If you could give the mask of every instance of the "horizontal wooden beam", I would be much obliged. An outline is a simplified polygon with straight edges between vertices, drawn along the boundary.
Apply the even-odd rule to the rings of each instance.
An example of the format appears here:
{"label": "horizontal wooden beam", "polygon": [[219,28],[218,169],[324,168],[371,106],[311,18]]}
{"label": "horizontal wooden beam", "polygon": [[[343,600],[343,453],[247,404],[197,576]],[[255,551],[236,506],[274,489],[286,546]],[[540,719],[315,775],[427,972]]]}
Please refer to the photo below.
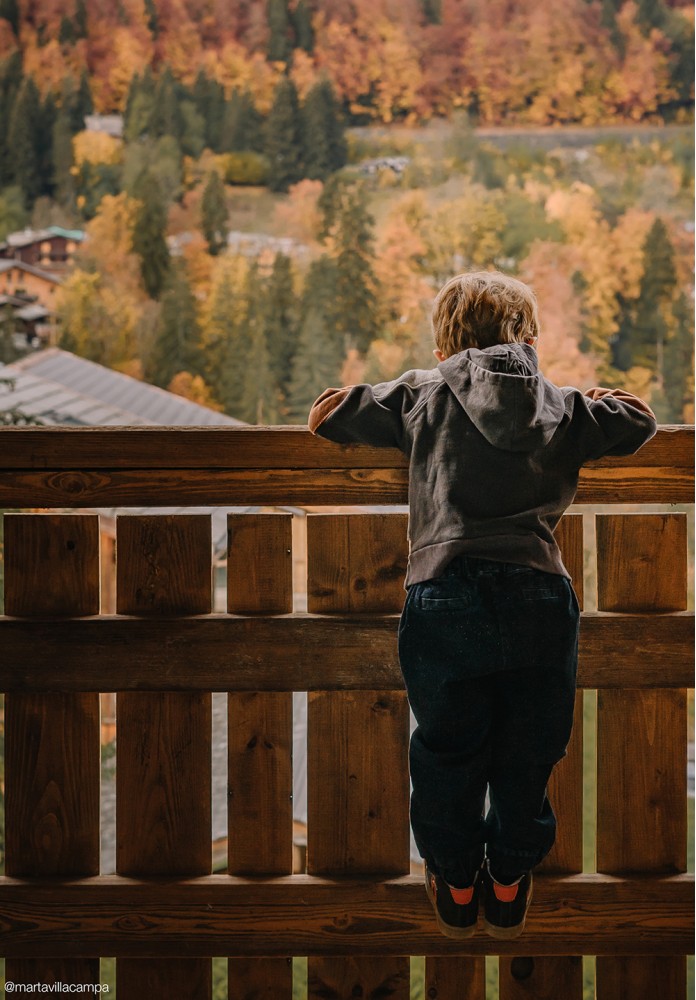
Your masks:
{"label": "horizontal wooden beam", "polygon": [[[407,502],[408,461],[400,451],[357,445],[339,445],[317,438],[301,427],[163,428],[137,427],[129,428],[0,428],[0,508],[127,506],[270,504],[325,505],[366,504],[403,504]],[[634,456],[603,459],[582,469],[576,503],[661,503],[690,502],[693,498],[693,427],[662,427],[654,439]]]}
{"label": "horizontal wooden beam", "polygon": [[[44,620],[0,617],[0,644],[3,650],[0,671],[0,691],[56,690],[69,691],[174,690],[232,691],[373,690],[403,688],[398,661],[396,637],[397,615],[298,615],[264,616],[211,615],[171,619],[152,619],[116,616]],[[690,687],[693,683],[693,614],[682,612],[664,615],[584,613],[581,618],[579,684],[584,688],[639,687]]]}
{"label": "horizontal wooden beam", "polygon": [[420,878],[409,876],[383,881],[376,878],[332,879],[300,875],[253,879],[216,875],[186,881],[129,879],[111,875],[72,881],[0,880],[0,955],[7,957],[108,955],[112,956],[281,955],[583,955],[687,954],[693,952],[693,876],[615,878],[607,875],[535,876],[534,898],[523,937],[510,942],[494,940],[481,931],[467,941],[452,941],[439,933]]}

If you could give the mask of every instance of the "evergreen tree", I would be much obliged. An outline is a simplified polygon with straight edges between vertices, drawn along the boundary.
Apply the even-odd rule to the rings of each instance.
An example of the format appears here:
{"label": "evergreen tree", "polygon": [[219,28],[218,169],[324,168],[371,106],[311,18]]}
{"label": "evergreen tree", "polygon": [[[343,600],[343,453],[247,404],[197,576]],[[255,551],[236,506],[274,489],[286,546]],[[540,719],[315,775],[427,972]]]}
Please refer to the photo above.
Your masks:
{"label": "evergreen tree", "polygon": [[14,152],[8,145],[8,137],[11,114],[23,78],[22,61],[22,54],[17,50],[0,62],[0,188],[10,185],[14,176]]}
{"label": "evergreen tree", "polygon": [[220,140],[220,152],[237,152],[247,150],[261,152],[264,144],[263,139],[262,119],[248,91],[241,93],[235,88],[229,100],[224,103]]}
{"label": "evergreen tree", "polygon": [[215,80],[209,78],[203,69],[198,72],[192,91],[193,100],[197,111],[205,123],[205,145],[215,152],[221,152],[221,139],[225,105],[224,88]]}
{"label": "evergreen tree", "polygon": [[92,114],[94,110],[93,100],[88,75],[86,69],[82,69],[79,85],[75,97],[75,105],[73,111],[73,127],[75,132],[83,130],[85,126],[85,117]]}
{"label": "evergreen tree", "polygon": [[68,110],[63,105],[59,111],[52,132],[52,159],[54,171],[53,177],[55,198],[60,204],[72,212],[75,207],[75,181],[71,171],[73,159],[72,134]]}
{"label": "evergreen tree", "polygon": [[86,6],[86,0],[76,0],[74,21],[73,19],[76,39],[82,38],[86,39],[88,36],[88,18]]}
{"label": "evergreen tree", "polygon": [[208,243],[208,247],[210,255],[217,255],[223,250],[227,242],[228,226],[227,228],[228,211],[226,203],[224,185],[217,171],[213,170],[208,175],[207,181],[202,198],[202,227],[203,233]]}
{"label": "evergreen tree", "polygon": [[365,353],[378,331],[378,309],[376,292],[377,282],[374,271],[373,229],[374,220],[368,211],[364,189],[334,181],[326,186],[320,203],[324,211],[323,233],[331,236],[334,247],[336,274],[336,330],[344,339],[345,348],[354,347]]}
{"label": "evergreen tree", "polygon": [[200,333],[196,301],[183,263],[177,260],[172,266],[166,288],[162,297],[160,318],[148,368],[149,379],[155,384],[167,388],[176,374],[183,371],[202,376],[205,361],[200,344]]}
{"label": "evergreen tree", "polygon": [[155,88],[154,100],[150,122],[150,131],[154,137],[160,137],[168,134],[179,140],[184,133],[184,121],[182,113],[180,92],[170,70],[167,65],[162,73]]}
{"label": "evergreen tree", "polygon": [[302,110],[303,138],[305,169],[305,176],[311,179],[325,180],[330,174],[345,165],[347,158],[347,148],[343,125],[340,118],[331,83],[327,78],[323,78],[312,87],[307,94]]}
{"label": "evergreen tree", "polygon": [[205,378],[215,397],[228,415],[238,418],[242,407],[243,377],[245,365],[249,363],[248,352],[249,345],[245,329],[244,298],[233,277],[232,263],[229,257],[219,279],[214,283],[209,300],[205,332]]}
{"label": "evergreen tree", "polygon": [[296,88],[291,80],[285,76],[278,84],[275,91],[273,104],[265,126],[265,152],[270,164],[268,186],[273,191],[287,191],[290,185],[300,180],[303,175],[303,158],[301,121]]}
{"label": "evergreen tree", "polygon": [[31,207],[40,191],[41,185],[40,171],[39,132],[41,121],[41,113],[39,93],[32,77],[25,77],[22,81],[10,114],[7,141],[7,148],[11,153],[8,170],[10,183],[17,183],[22,189],[27,207]]}
{"label": "evergreen tree", "polygon": [[61,19],[59,31],[59,42],[63,45],[73,45],[76,39],[74,25],[72,19],[65,14],[64,14]]}
{"label": "evergreen tree", "polygon": [[267,0],[267,19],[269,28],[268,59],[274,61],[288,62],[291,54],[290,25],[287,0]]}
{"label": "evergreen tree", "polygon": [[272,370],[281,392],[285,393],[290,379],[292,358],[297,348],[298,327],[297,302],[293,285],[293,272],[291,259],[286,254],[278,253],[275,257],[272,270],[266,285],[265,298],[266,307],[265,316],[265,328],[266,340]]}
{"label": "evergreen tree", "polygon": [[264,327],[263,289],[258,270],[258,264],[254,261],[249,270],[245,290],[246,311],[245,316],[245,331],[249,345],[246,361],[243,368],[240,416],[246,422],[258,424],[274,424],[278,418],[278,388],[272,372]]}
{"label": "evergreen tree", "polygon": [[319,393],[329,384],[337,384],[345,352],[343,338],[336,330],[337,310],[336,295],[337,279],[335,262],[324,253],[311,264],[306,277],[302,300],[302,319],[297,345],[291,368],[291,379],[287,389],[287,413],[291,422],[306,423],[310,406]]}
{"label": "evergreen tree", "polygon": [[16,38],[19,38],[19,7],[18,0],[0,0],[0,19],[5,19],[10,25]]}
{"label": "evergreen tree", "polygon": [[299,0],[291,16],[294,33],[297,47],[311,54],[314,47],[314,32],[311,17],[311,12],[305,0]]}
{"label": "evergreen tree", "polygon": [[656,373],[658,383],[662,382],[665,346],[669,334],[671,307],[677,280],[674,258],[674,250],[666,227],[662,219],[657,218],[649,230],[643,245],[644,272],[641,281],[639,295],[632,308],[625,303],[620,311],[619,330],[612,344],[612,362],[620,370],[626,370],[634,366],[646,367]]}
{"label": "evergreen tree", "polygon": [[160,33],[159,18],[155,2],[155,0],[144,0],[145,9],[148,16],[148,27],[154,40],[157,39]]}
{"label": "evergreen tree", "polygon": [[54,126],[57,118],[57,110],[54,95],[49,92],[40,107],[37,134],[37,159],[40,181],[39,195],[52,196],[54,191],[54,168],[52,143]]}
{"label": "evergreen tree", "polygon": [[686,409],[693,406],[694,398],[694,378],[693,374],[694,360],[693,346],[694,340],[694,318],[692,306],[683,292],[677,297],[672,309],[672,323],[664,348],[664,374],[662,390],[654,401],[653,407],[659,423],[684,423]]}
{"label": "evergreen tree", "polygon": [[440,24],[442,19],[441,0],[422,0],[423,13],[427,23],[436,24]]}
{"label": "evergreen tree", "polygon": [[137,73],[132,79],[127,98],[124,116],[124,135],[127,142],[133,142],[152,131],[153,114],[155,102],[155,83],[148,65],[141,78]]}
{"label": "evergreen tree", "polygon": [[144,288],[150,297],[158,299],[165,284],[170,266],[170,258],[165,236],[167,217],[166,209],[160,193],[160,186],[154,176],[146,169],[139,179],[135,187],[134,194],[141,204],[136,217],[133,233],[133,249],[140,259],[141,274]]}

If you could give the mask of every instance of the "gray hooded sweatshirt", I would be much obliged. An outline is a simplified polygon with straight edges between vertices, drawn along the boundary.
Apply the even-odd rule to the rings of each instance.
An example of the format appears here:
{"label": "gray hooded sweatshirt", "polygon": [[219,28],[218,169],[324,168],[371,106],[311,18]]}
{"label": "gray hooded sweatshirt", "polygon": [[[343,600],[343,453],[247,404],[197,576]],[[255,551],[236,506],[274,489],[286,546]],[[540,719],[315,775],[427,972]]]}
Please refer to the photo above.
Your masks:
{"label": "gray hooded sweatshirt", "polygon": [[656,433],[656,421],[644,402],[619,389],[592,400],[575,388],[554,386],[538,369],[536,350],[525,343],[499,344],[483,350],[469,349],[450,357],[431,370],[411,370],[392,381],[373,386],[365,384],[325,391],[316,401],[309,416],[310,430],[338,443],[358,442],[401,449],[409,458],[409,560],[405,586],[438,576],[453,558],[459,554],[530,566],[546,572],[568,576],[553,532],[563,512],[574,500],[581,465],[604,455],[632,455]]}

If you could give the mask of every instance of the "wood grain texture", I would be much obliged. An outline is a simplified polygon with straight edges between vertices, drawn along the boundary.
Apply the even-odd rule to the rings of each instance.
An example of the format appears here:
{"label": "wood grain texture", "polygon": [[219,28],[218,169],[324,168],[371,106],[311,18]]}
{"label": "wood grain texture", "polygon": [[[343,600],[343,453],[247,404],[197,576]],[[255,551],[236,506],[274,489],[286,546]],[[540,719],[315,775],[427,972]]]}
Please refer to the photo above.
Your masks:
{"label": "wood grain texture", "polygon": [[564,564],[569,571],[580,608],[584,607],[584,555],[583,514],[565,514],[560,520],[554,533],[555,538],[560,548]]}
{"label": "wood grain texture", "polygon": [[279,513],[256,514],[228,514],[227,523],[228,540],[227,551],[227,610],[231,613],[244,615],[259,614],[286,614],[293,611],[292,575],[292,515]]}
{"label": "wood grain texture", "polygon": [[[99,873],[99,703],[97,693],[37,693],[8,695],[5,700],[5,873],[22,877],[87,876]],[[93,615],[99,612],[99,560],[98,517],[91,515],[34,515],[12,514],[4,516],[5,606],[8,613],[29,618],[38,615]],[[33,957],[26,961],[7,960],[6,979],[20,983],[53,983],[58,975],[67,984],[98,982],[98,959],[91,958],[51,960]],[[31,670],[33,659],[30,654],[26,667]]]}
{"label": "wood grain texture", "polygon": [[485,1000],[486,994],[485,971],[485,958],[455,958],[427,957],[425,965],[425,997],[429,1000]]}
{"label": "wood grain texture", "polygon": [[[238,469],[282,468],[309,469],[350,467],[407,468],[407,458],[398,450],[351,444],[340,445],[312,435],[304,425],[256,426],[224,427],[115,427],[81,428],[47,427],[13,427],[0,429],[0,469],[153,469],[163,468]],[[693,426],[667,425],[659,428],[656,436],[633,456],[604,458],[590,465],[590,469],[653,468],[661,465],[693,470],[694,432]]]}
{"label": "wood grain texture", "polygon": [[0,954],[7,956],[108,954],[137,956],[254,955],[401,956],[405,954],[442,956],[489,955],[670,955],[690,953],[694,945],[693,876],[637,876],[629,879],[602,875],[540,876],[535,879],[534,900],[523,936],[510,942],[498,941],[480,933],[465,941],[450,940],[438,931],[421,877],[405,876],[397,879],[294,876],[246,879],[217,875],[181,881],[169,879],[130,879],[111,875],[82,880],[37,882],[7,878],[0,881]]}
{"label": "wood grain texture", "polygon": [[[103,616],[79,620],[31,620],[0,618],[4,660],[0,684],[5,691],[156,690],[293,690],[404,689],[397,654],[397,616],[347,615],[318,616],[299,614],[293,616],[236,618],[224,615],[162,620]],[[679,688],[693,685],[693,614],[685,613],[662,615],[605,614],[585,612],[581,620],[578,683],[580,688]]]}
{"label": "wood grain texture", "polygon": [[583,1000],[583,977],[582,960],[581,956],[555,957],[540,957],[534,958],[526,956],[509,958],[504,956],[499,960],[499,1000]]}
{"label": "wood grain texture", "polygon": [[[248,692],[230,694],[228,698],[228,871],[234,875],[291,874],[293,862],[292,755],[293,743],[292,693]],[[284,514],[255,514],[249,515],[228,515],[228,612],[240,614],[285,614],[292,611],[292,516]],[[229,959],[229,1000],[248,997],[267,997],[277,1000],[292,998],[292,964],[290,957],[281,959]]]}
{"label": "wood grain texture", "polygon": [[[307,768],[308,800],[307,866],[310,873],[347,875],[362,872],[398,875],[409,871],[408,703],[402,691],[316,692],[308,696]],[[307,519],[308,605],[309,612],[400,612],[404,598],[403,584],[407,555],[407,522],[405,516],[359,515],[309,515]],[[376,964],[367,960],[309,958],[309,997],[350,995],[409,997],[408,961],[383,958]]]}
{"label": "wood grain texture", "polygon": [[347,1000],[352,997],[367,1000],[410,1000],[410,962],[408,958],[344,958],[338,957],[310,961],[308,979],[308,1000]]}
{"label": "wood grain texture", "polygon": [[686,515],[682,513],[668,514],[596,515],[598,608],[603,611],[660,612],[680,611],[686,608],[687,588],[687,528]]}
{"label": "wood grain texture", "polygon": [[[206,692],[183,693],[166,691],[161,693],[119,693],[117,700],[116,853],[117,872],[127,875],[202,875],[211,871],[211,695]],[[211,536],[210,517],[200,515],[175,516],[127,516],[117,518],[117,612],[156,618],[209,613],[212,605]],[[201,958],[184,963],[153,961],[147,968],[146,995],[155,1000],[169,1000],[186,983],[186,994],[204,1000],[212,993],[210,962]],[[141,1000],[144,964],[125,957],[117,961],[119,1000]]]}
{"label": "wood grain texture", "polygon": [[187,1000],[210,1000],[212,989],[212,968],[210,960],[185,958],[171,956],[165,961],[142,958],[131,958],[117,961],[117,992],[119,1000],[123,997],[142,998],[166,998],[165,990],[170,988],[169,998],[178,997]]}
{"label": "wood grain texture", "polygon": [[293,970],[291,957],[269,958],[250,958],[237,957],[228,959],[228,1000],[281,1000],[292,995]]}
{"label": "wood grain texture", "polygon": [[[30,507],[175,506],[284,505],[343,505],[406,504],[408,500],[408,471],[405,466],[379,467],[351,465],[337,468],[263,468],[238,469],[122,468],[0,471],[0,505],[7,507]],[[694,481],[692,468],[664,465],[648,466],[623,464],[617,459],[615,469],[583,467],[574,503],[690,503],[693,499]]]}
{"label": "wood grain texture", "polygon": [[[597,868],[601,872],[683,872],[686,867],[687,816],[686,781],[687,709],[685,690],[638,690],[598,691],[597,728]],[[678,611],[686,606],[686,531],[685,514],[603,516],[597,521],[598,582],[598,608],[616,611]],[[682,1000],[685,990],[683,958],[657,962],[645,957],[636,961],[616,957],[604,959],[597,976],[604,984],[597,994],[606,998],[646,996],[645,982],[659,988],[650,994],[668,1000]]]}
{"label": "wood grain texture", "polygon": [[650,956],[642,957],[606,957],[598,956],[596,963],[596,1000],[683,1000],[687,993],[686,958],[676,958]]}

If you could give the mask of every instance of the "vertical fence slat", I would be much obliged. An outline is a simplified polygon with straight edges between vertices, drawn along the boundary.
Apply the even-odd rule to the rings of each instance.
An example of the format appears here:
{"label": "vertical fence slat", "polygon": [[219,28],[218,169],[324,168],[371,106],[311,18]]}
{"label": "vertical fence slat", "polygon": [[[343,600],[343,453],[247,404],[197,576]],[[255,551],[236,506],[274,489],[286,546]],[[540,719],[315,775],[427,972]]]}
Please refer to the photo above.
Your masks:
{"label": "vertical fence slat", "polygon": [[[408,804],[408,706],[404,692],[351,691],[347,692],[311,692],[308,697],[308,869],[311,874],[405,874],[410,870]],[[403,605],[406,558],[406,517],[402,515],[321,515],[308,516],[308,611],[315,613],[358,612],[398,612]],[[309,957],[309,999],[381,995],[408,1000],[410,964],[407,958],[363,959]]]}
{"label": "vertical fence slat", "polygon": [[[228,869],[231,875],[283,875],[292,873],[292,837],[293,827],[292,794],[292,693],[281,692],[248,692],[228,694]],[[228,612],[239,614],[284,614],[292,611],[292,515],[270,513],[228,515]],[[234,958],[228,959],[229,1000],[283,1000],[292,996],[292,958]]]}
{"label": "vertical fence slat", "polygon": [[486,972],[484,957],[470,958],[428,957],[426,963],[424,996],[429,1000],[486,1000]]}
{"label": "vertical fence slat", "polygon": [[[598,694],[597,871],[616,874],[678,872],[686,868],[686,754],[687,729],[686,696],[684,690],[600,690]],[[600,515],[597,519],[598,610],[634,612],[647,611],[663,612],[682,610],[686,604],[686,519],[684,514]],[[597,1000],[659,996],[661,1000],[683,1000],[685,958],[643,958],[597,957]]]}
{"label": "vertical fence slat", "polygon": [[[99,788],[100,775],[99,694],[91,693],[8,694],[5,699],[6,873],[15,877],[88,876],[99,873]],[[9,514],[4,517],[5,559],[5,614],[25,617],[93,615],[99,613],[99,524],[97,515],[41,515]],[[6,960],[6,979],[20,983],[99,983],[99,958]]]}
{"label": "vertical fence slat", "polygon": [[[117,872],[132,876],[165,875],[176,876],[209,874],[211,867],[211,697],[210,693],[155,692],[121,692],[117,700]],[[117,613],[164,617],[210,613],[212,601],[211,532],[210,517],[200,515],[121,516],[117,520]],[[155,960],[147,961],[123,958],[117,960],[117,987],[120,1000],[140,1000],[144,994],[152,1000],[171,1000],[172,996],[186,995],[191,1000],[208,1000],[212,992],[210,959]]]}
{"label": "vertical fence slat", "polygon": [[[583,730],[582,693],[576,695],[573,729],[567,753],[554,769],[548,785],[548,793],[557,817],[558,825],[556,841],[550,853],[539,867],[539,871],[570,874],[581,872],[583,859],[582,797],[583,777]],[[568,1000],[583,1000],[582,959],[576,956],[558,957],[543,956],[523,959],[500,958],[499,963],[499,1000],[522,1000],[527,997],[536,1000],[554,1000],[558,997]],[[564,562],[571,575],[581,609],[584,593],[583,570],[583,517],[575,514],[564,516],[559,523],[555,535],[562,552]]]}

